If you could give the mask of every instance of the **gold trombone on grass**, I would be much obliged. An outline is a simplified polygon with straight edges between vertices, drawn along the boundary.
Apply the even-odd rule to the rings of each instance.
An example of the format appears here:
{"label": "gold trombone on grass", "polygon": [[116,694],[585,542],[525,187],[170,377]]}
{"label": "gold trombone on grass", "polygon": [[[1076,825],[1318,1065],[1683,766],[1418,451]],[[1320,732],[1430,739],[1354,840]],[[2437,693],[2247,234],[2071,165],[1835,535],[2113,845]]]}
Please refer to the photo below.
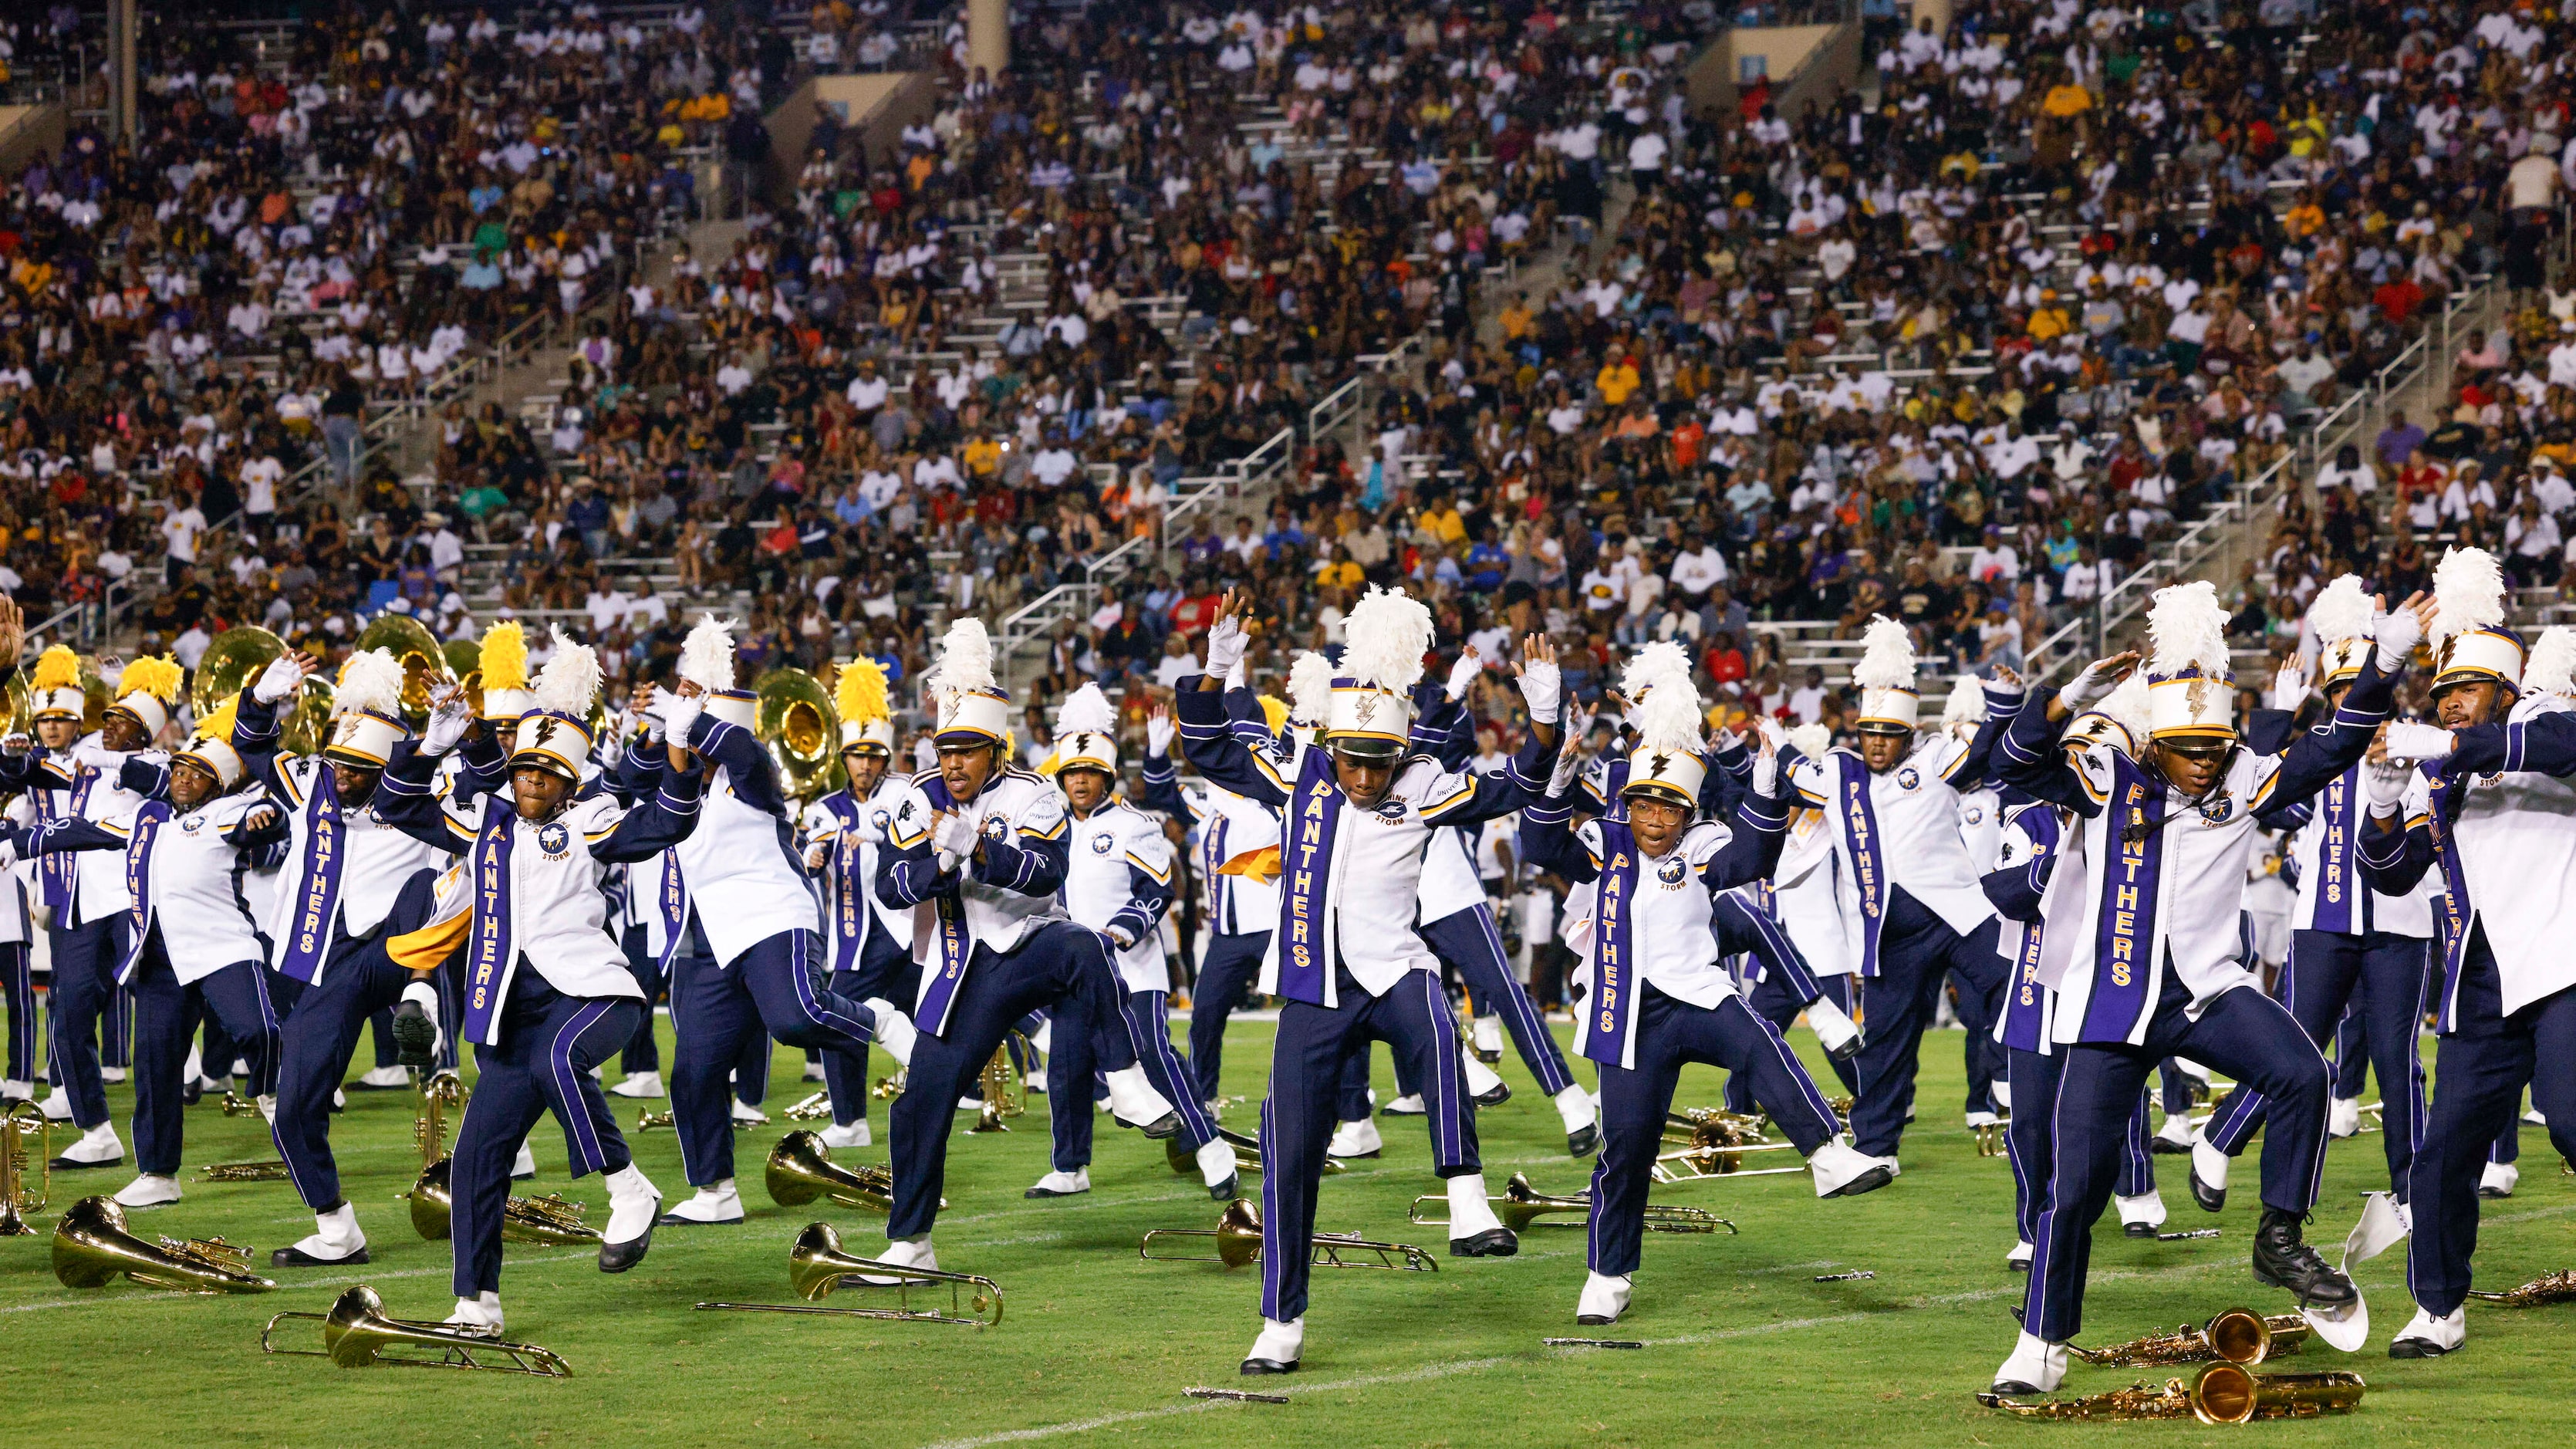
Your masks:
{"label": "gold trombone on grass", "polygon": [[[695,1309],[838,1316],[982,1327],[997,1325],[1003,1314],[1002,1292],[995,1281],[985,1277],[861,1258],[844,1251],[835,1230],[827,1223],[808,1224],[790,1249],[790,1282],[799,1304],[698,1302]],[[888,1309],[827,1306],[820,1301],[845,1288],[886,1289],[896,1293],[896,1305]],[[932,1289],[945,1284],[949,1294],[948,1311],[912,1307],[911,1292],[915,1289]]]}
{"label": "gold trombone on grass", "polygon": [[[1502,1196],[1489,1198],[1503,1224],[1516,1234],[1525,1231],[1541,1217],[1553,1214],[1580,1214],[1580,1220],[1550,1226],[1579,1226],[1589,1221],[1594,1206],[1588,1190],[1574,1195],[1540,1195],[1523,1173],[1514,1173]],[[1737,1233],[1734,1223],[1698,1207],[1650,1203],[1644,1207],[1644,1229],[1650,1232],[1689,1234]],[[1444,1195],[1423,1195],[1413,1201],[1408,1220],[1419,1225],[1446,1226],[1447,1219],[1424,1216],[1425,1205],[1437,1205],[1445,1210],[1447,1199]]]}
{"label": "gold trombone on grass", "polygon": [[[555,1378],[571,1376],[562,1357],[537,1345],[505,1341],[487,1333],[446,1324],[393,1318],[385,1312],[380,1296],[363,1284],[345,1289],[327,1313],[283,1312],[269,1318],[259,1338],[262,1353],[285,1356],[324,1356],[345,1369],[380,1365],[501,1372]],[[274,1340],[279,1324],[291,1321],[320,1322],[323,1346],[320,1350],[279,1348]],[[437,1350],[435,1358],[390,1354],[386,1351],[399,1345]],[[508,1362],[487,1362],[477,1355],[506,1358]]]}
{"label": "gold trombone on grass", "polygon": [[[1164,1262],[1219,1262],[1232,1270],[1259,1261],[1264,1230],[1253,1202],[1238,1197],[1228,1204],[1214,1229],[1156,1229],[1145,1234],[1138,1249],[1141,1260]],[[1426,1250],[1405,1244],[1364,1240],[1353,1234],[1318,1232],[1312,1236],[1311,1266],[1422,1272],[1437,1272],[1437,1262]],[[1208,1237],[1215,1240],[1215,1254],[1154,1253],[1151,1249],[1157,1238]],[[1376,1262],[1344,1260],[1342,1253],[1375,1254]]]}

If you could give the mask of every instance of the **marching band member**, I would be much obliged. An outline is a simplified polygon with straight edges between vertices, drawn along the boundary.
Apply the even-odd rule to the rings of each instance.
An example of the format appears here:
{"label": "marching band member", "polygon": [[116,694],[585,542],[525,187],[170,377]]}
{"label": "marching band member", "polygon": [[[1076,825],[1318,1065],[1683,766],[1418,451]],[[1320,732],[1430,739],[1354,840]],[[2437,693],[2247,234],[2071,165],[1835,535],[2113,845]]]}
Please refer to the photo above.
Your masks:
{"label": "marching band member", "polygon": [[[13,864],[0,875],[0,1006],[5,1006],[8,1018],[5,1061],[0,1061],[0,1110],[33,1097],[37,1048],[37,1026],[32,967],[33,920],[28,901],[23,864]],[[34,823],[34,810],[25,796],[9,801],[4,819],[14,828]]]}
{"label": "marching band member", "polygon": [[[806,864],[821,884],[831,963],[829,989],[846,998],[910,1002],[918,997],[918,971],[910,955],[910,921],[875,899],[873,886],[887,826],[904,787],[888,778],[894,742],[884,665],[864,656],[842,663],[835,688],[847,785],[817,800],[805,813]],[[833,1123],[820,1136],[830,1148],[868,1147],[873,1141],[866,1115],[869,1087],[866,1054],[827,1050],[822,1061]]]}
{"label": "marching band member", "polygon": [[[376,798],[385,766],[411,733],[399,718],[404,667],[386,650],[353,653],[343,667],[334,697],[330,741],[318,755],[281,755],[280,704],[296,697],[317,661],[292,651],[273,660],[238,702],[230,741],[247,768],[285,806],[289,835],[281,883],[268,931],[277,995],[290,1004],[280,1035],[273,1134],[300,1198],[316,1213],[316,1234],[272,1253],[273,1266],[290,1267],[362,1264],[370,1260],[354,1209],[344,1200],[329,1139],[332,1099],[372,1014],[401,1001],[415,977],[386,956],[385,941],[428,918],[441,855],[387,822]],[[418,1060],[428,1061],[435,1039],[415,1039]]]}
{"label": "marching band member", "polygon": [[[1721,959],[1739,962],[1737,985],[1749,1009],[1782,1033],[1820,1001],[1840,1020],[1850,1020],[1828,982],[1847,984],[1848,978],[1817,976],[1776,913],[1776,895],[1767,876],[1720,893],[1712,902],[1712,929]],[[1723,1096],[1727,1110],[1746,1113],[1755,1110],[1752,1075],[1729,1074]],[[1860,1037],[1853,1035],[1847,1052],[1828,1053],[1828,1063],[1847,1092],[1856,1084],[1850,1057],[1856,1054]]]}
{"label": "marching band member", "polygon": [[439,790],[440,761],[476,724],[460,689],[438,702],[419,749],[402,756],[383,777],[378,809],[390,823],[467,860],[446,875],[433,918],[388,946],[398,960],[432,965],[464,946],[464,1012],[455,1029],[476,1047],[477,1084],[458,1132],[452,1168],[455,1324],[499,1332],[503,1216],[519,1144],[548,1111],[563,1126],[572,1177],[603,1172],[611,1206],[598,1259],[601,1272],[620,1273],[644,1259],[662,1195],[635,1165],[591,1069],[625,1045],[644,1007],[617,943],[607,932],[606,867],[651,856],[687,838],[700,822],[701,775],[694,755],[678,741],[690,736],[695,699],[670,701],[663,716],[670,738],[655,791],[624,808],[605,792],[580,789],[593,744],[587,722],[601,679],[595,653],[555,630],[553,648],[514,733],[506,790],[467,776],[462,796]]}
{"label": "marching band member", "polygon": [[[1858,956],[1851,946],[1858,932],[1848,921],[1840,877],[1843,869],[1833,827],[1822,812],[1792,798],[1789,824],[1780,860],[1772,875],[1744,889],[1759,894],[1767,915],[1776,921],[1823,997],[1848,1019],[1855,1010]],[[1832,733],[1821,723],[1789,729],[1786,737],[1791,750],[1807,759],[1823,759],[1831,750]],[[1834,1057],[1829,1062],[1848,1093],[1857,1093],[1857,1070],[1849,1057]],[[1773,998],[1765,981],[1755,992],[1750,1003],[1761,1013]],[[1750,1110],[1750,1096],[1735,1099],[1730,1081],[1730,1109]],[[1765,1016],[1785,1030],[1786,1022],[1777,1016]]]}
{"label": "marching band member", "polygon": [[[2002,1051],[1992,1030],[2002,1005],[2000,992],[1981,992],[1975,982],[1954,973],[1960,1022],[1965,1029],[1964,1049],[1967,1090],[1965,1125],[1972,1130],[2002,1123],[2001,1109],[2009,1109],[2010,1090]],[[1959,832],[1973,873],[1981,877],[1993,868],[2000,845],[2001,800],[1992,779],[1990,758],[1988,772],[1977,780],[1959,782]],[[1955,677],[1941,715],[1941,731],[1956,742],[1970,746],[1989,716],[1983,680],[1972,674]],[[2018,678],[2005,671],[2007,682],[2017,688]]]}
{"label": "marching band member", "polygon": [[1241,1367],[1246,1374],[1292,1373],[1300,1363],[1317,1189],[1334,1127],[1345,1059],[1372,1039],[1385,1039],[1424,1085],[1437,1173],[1447,1180],[1452,1256],[1510,1256],[1518,1241],[1496,1218],[1487,1200],[1455,1026],[1439,987],[1438,963],[1412,926],[1425,853],[1436,830],[1508,814],[1539,794],[1557,741],[1560,676],[1546,638],[1532,635],[1518,675],[1532,724],[1530,740],[1501,776],[1452,775],[1427,758],[1408,757],[1412,691],[1433,636],[1428,609],[1400,593],[1374,589],[1349,613],[1346,647],[1317,743],[1301,744],[1280,764],[1234,735],[1221,686],[1247,642],[1240,598],[1227,594],[1209,634],[1207,673],[1177,694],[1185,753],[1210,780],[1282,809],[1286,824],[1280,913],[1261,979],[1263,992],[1284,997],[1260,1136],[1264,1161],[1262,1329]]}
{"label": "marching band member", "polygon": [[[1123,1009],[1125,994],[1106,937],[1067,918],[1059,897],[1067,881],[1070,830],[1064,796],[1037,774],[1011,765],[1011,701],[994,678],[991,640],[980,620],[967,615],[952,622],[926,685],[936,708],[936,766],[911,778],[892,811],[874,888],[882,904],[912,913],[914,953],[923,973],[905,1090],[888,1113],[894,1189],[885,1262],[936,1268],[933,1234],[956,1107],[1014,1026],[1036,1008],[1054,1006],[1068,1014],[1058,1052],[1085,1034],[1106,1077],[1113,1117],[1156,1141],[1182,1130],[1175,1107],[1152,1086],[1139,1059],[1148,1048]],[[1076,1081],[1068,1092],[1088,1111],[1090,1088]]]}
{"label": "marching band member", "polygon": [[1918,736],[1914,652],[1903,625],[1874,617],[1852,679],[1861,689],[1857,748],[1797,761],[1789,778],[1805,803],[1823,811],[1831,832],[1867,1031],[1857,1062],[1858,1087],[1850,1120],[1855,1148],[1900,1173],[1896,1155],[1912,1100],[1922,1034],[1929,1025],[1946,975],[1969,982],[1974,1021],[1989,1021],[2004,978],[1995,917],[1961,837],[1961,792],[1984,780],[1991,741],[2020,709],[2020,692],[1999,687],[1987,691],[1991,718],[1971,743],[1937,732]]}
{"label": "marching band member", "polygon": [[2068,724],[2138,665],[2134,653],[2096,661],[2047,704],[2016,716],[2001,751],[2004,783],[2081,817],[2064,837],[2042,908],[2046,922],[2035,980],[2058,990],[2049,1036],[2063,1048],[2049,1201],[2040,1215],[2021,1335],[1995,1377],[1997,1393],[2053,1392],[2064,1375],[2068,1342],[2079,1329],[2092,1226],[2113,1194],[2119,1161],[2148,1072],[2177,1052],[2224,1070],[2273,1103],[2263,1156],[2263,1210],[2251,1255],[2254,1275],[2333,1315],[2360,1303],[2353,1283],[2301,1239],[2321,1171],[2329,1071],[2311,1039],[2241,964],[2240,902],[2259,811],[2309,795],[2366,751],[2422,626],[2416,600],[2377,622],[2375,655],[2326,727],[2300,735],[2283,753],[2258,755],[2238,744],[2223,609],[2203,580],[2160,590],[2150,611],[2149,739],[2134,757],[2115,733],[2073,752],[2059,748]]}
{"label": "marching band member", "polygon": [[[761,1034],[793,1047],[817,1046],[861,1056],[872,1038],[902,1062],[911,1027],[883,997],[860,1003],[827,987],[818,906],[797,851],[777,767],[754,733],[757,697],[735,686],[735,656],[729,626],[709,615],[684,640],[674,693],[639,684],[632,709],[647,718],[647,731],[630,747],[620,776],[631,791],[652,773],[656,760],[645,752],[662,734],[708,762],[700,825],[670,849],[657,882],[677,1044],[670,1099],[693,1197],[663,1215],[664,1225],[739,1225],[744,1216],[733,1173],[734,1112],[727,1080],[747,1049],[768,1055]],[[701,933],[713,954],[702,958],[680,948]],[[685,734],[668,724],[674,712],[690,722]]]}
{"label": "marching band member", "polygon": [[[2407,1280],[2418,1311],[2391,1343],[2391,1358],[2428,1358],[2462,1349],[2480,1214],[2477,1188],[2492,1145],[2513,1122],[2526,1085],[2560,1155],[2576,1159],[2576,959],[2565,946],[2576,926],[2576,784],[2576,713],[2556,694],[2522,687],[2525,660],[2520,639],[2504,627],[2503,583],[2495,561],[2479,549],[2455,549],[2437,567],[2433,698],[2439,725],[2391,725],[2385,751],[2394,760],[2423,760],[2422,771],[2368,776],[2370,818],[2360,856],[2374,889],[2400,895],[2435,869],[2443,882],[2434,1082],[2426,1125],[2408,1171],[2412,1217]],[[2571,640],[2558,639],[2542,663],[2554,680],[2565,668]]]}
{"label": "marching band member", "polygon": [[[1122,984],[1121,1005],[1148,1081],[1172,1104],[1213,1199],[1232,1199],[1238,1179],[1233,1146],[1218,1137],[1191,1069],[1171,1047],[1167,1006],[1169,981],[1159,927],[1172,896],[1173,855],[1159,821],[1117,798],[1116,712],[1096,684],[1086,684],[1069,694],[1058,710],[1050,768],[1067,807],[1069,843],[1062,898],[1071,920],[1106,937]],[[1101,1024],[1082,1021],[1079,998],[1057,1018],[1046,1070],[1055,1146],[1051,1171],[1026,1195],[1051,1198],[1090,1190],[1092,1034]]]}
{"label": "marching band member", "polygon": [[[171,759],[166,800],[146,800],[130,813],[96,822],[60,816],[35,829],[11,832],[11,847],[19,855],[112,850],[122,857],[132,900],[128,953],[118,965],[116,981],[135,996],[134,1122],[138,1176],[114,1196],[126,1208],[147,1208],[180,1201],[184,1068],[199,1016],[210,1014],[248,1062],[251,1092],[264,1099],[272,1093],[280,1027],[268,993],[266,947],[238,891],[246,853],[284,835],[283,812],[261,792],[234,793],[246,776],[242,760],[229,744],[230,711],[211,718],[207,733]],[[126,672],[166,670],[175,696],[178,667],[163,660],[137,659]]]}
{"label": "marching band member", "polygon": [[[2418,1045],[2433,924],[2431,899],[2420,891],[2386,895],[2366,884],[2359,860],[2367,763],[2358,760],[2295,811],[2302,820],[2285,823],[2279,811],[2265,814],[2266,825],[2297,824],[2290,851],[2297,870],[2293,942],[2278,995],[2322,1050],[2333,1038],[2349,1006],[2360,1010],[2383,1095],[2383,1145],[2400,1217],[2406,1213],[2408,1173],[2423,1119],[2424,1080]],[[2319,643],[2317,686],[2327,712],[2337,709],[2369,652],[2372,605],[2358,577],[2346,574],[2329,583],[2308,610],[2307,624]],[[2193,1147],[2192,1195],[2213,1211],[2223,1202],[2228,1160],[2242,1151],[2267,1114],[2260,1093],[2237,1091]],[[2275,690],[2274,706],[2295,711],[2307,689],[2294,663]]]}
{"label": "marching band member", "polygon": [[[1599,1067],[1605,1134],[1593,1179],[1587,1278],[1576,1306],[1579,1325],[1615,1324],[1629,1306],[1652,1170],[1681,1068],[1692,1060],[1750,1079],[1753,1096],[1808,1160],[1819,1197],[1864,1194],[1893,1180],[1888,1168],[1838,1140],[1839,1122],[1776,1028],[1750,1010],[1723,965],[1712,921],[1718,895],[1775,867],[1788,815],[1779,793],[1779,761],[1767,746],[1755,762],[1753,782],[1730,823],[1696,817],[1708,767],[1701,754],[1699,695],[1687,673],[1661,678],[1633,708],[1638,735],[1619,796],[1626,810],[1567,829],[1569,806],[1543,802],[1524,811],[1522,838],[1533,862],[1589,890],[1588,916],[1569,927],[1587,990],[1577,1017],[1577,1049]],[[1828,1051],[1848,1044],[1854,1034],[1849,1020],[1817,1027]]]}

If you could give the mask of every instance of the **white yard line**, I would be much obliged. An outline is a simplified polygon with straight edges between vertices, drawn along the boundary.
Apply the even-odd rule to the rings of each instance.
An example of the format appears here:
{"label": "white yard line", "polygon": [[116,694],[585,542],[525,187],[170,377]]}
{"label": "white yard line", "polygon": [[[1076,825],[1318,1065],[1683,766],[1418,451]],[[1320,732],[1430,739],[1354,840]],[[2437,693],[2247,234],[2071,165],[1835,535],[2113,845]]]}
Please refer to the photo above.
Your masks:
{"label": "white yard line", "polygon": [[[291,1278],[279,1280],[281,1291],[343,1287],[355,1284],[453,1274],[452,1264],[413,1269],[316,1278]],[[0,1313],[18,1313],[68,1308],[81,1308],[201,1296],[183,1293],[103,1294],[99,1296],[0,1306]],[[547,1263],[595,1260],[595,1251],[510,1260],[510,1267],[526,1267]]]}

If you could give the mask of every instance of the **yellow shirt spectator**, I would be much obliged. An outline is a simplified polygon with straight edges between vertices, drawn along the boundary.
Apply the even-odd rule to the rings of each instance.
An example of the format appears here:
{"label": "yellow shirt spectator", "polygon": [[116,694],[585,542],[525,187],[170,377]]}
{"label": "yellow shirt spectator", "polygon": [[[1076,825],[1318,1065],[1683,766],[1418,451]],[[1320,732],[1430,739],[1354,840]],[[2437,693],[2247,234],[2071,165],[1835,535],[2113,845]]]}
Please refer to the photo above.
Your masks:
{"label": "yellow shirt spectator", "polygon": [[2043,110],[2047,115],[2061,119],[2070,118],[2092,108],[2094,99],[2086,88],[2070,81],[2052,87],[2043,101]]}
{"label": "yellow shirt spectator", "polygon": [[1420,527],[1443,545],[1460,542],[1465,538],[1466,532],[1463,519],[1453,503],[1444,501],[1423,512],[1419,520]]}
{"label": "yellow shirt spectator", "polygon": [[1595,384],[1604,402],[1614,408],[1622,406],[1641,384],[1640,374],[1634,365],[1625,358],[1620,358],[1604,366],[1596,376]]}
{"label": "yellow shirt spectator", "polygon": [[2027,334],[2039,342],[2047,342],[2064,335],[2072,328],[2067,312],[2052,297],[2043,301],[2031,314],[2026,325]]}
{"label": "yellow shirt spectator", "polygon": [[998,442],[989,437],[979,437],[967,443],[962,453],[963,464],[970,476],[983,477],[994,475],[1000,465],[1001,449]]}

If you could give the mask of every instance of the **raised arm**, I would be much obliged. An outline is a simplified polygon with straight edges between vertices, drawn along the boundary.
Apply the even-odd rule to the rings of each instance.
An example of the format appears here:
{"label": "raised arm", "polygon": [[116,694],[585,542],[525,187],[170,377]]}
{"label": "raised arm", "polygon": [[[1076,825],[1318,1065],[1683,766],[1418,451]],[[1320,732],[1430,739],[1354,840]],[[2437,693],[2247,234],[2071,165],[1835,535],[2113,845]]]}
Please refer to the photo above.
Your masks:
{"label": "raised arm", "polygon": [[1176,732],[1172,717],[1166,706],[1156,704],[1147,719],[1147,749],[1141,764],[1142,786],[1136,802],[1148,809],[1158,810],[1184,820],[1193,828],[1204,820],[1204,812],[1179,785],[1177,766],[1169,751]]}
{"label": "raised arm", "polygon": [[2087,769],[2069,758],[2063,746],[2068,723],[2103,700],[2140,663],[2140,655],[2133,651],[2092,662],[2043,706],[2027,706],[2016,711],[1994,745],[1993,762],[2002,782],[2041,800],[2064,806],[2088,818],[2101,812],[2106,798],[2097,790]]}
{"label": "raised arm", "polygon": [[584,831],[593,858],[607,863],[630,863],[649,859],[690,836],[699,821],[704,779],[703,768],[682,766],[676,758],[666,759],[656,789],[620,810],[604,796],[592,807],[600,812],[600,821]]}
{"label": "raised arm", "polygon": [[1292,795],[1290,784],[1264,754],[1238,737],[1227,710],[1219,681],[1213,676],[1201,676],[1195,681],[1183,679],[1175,702],[1179,736],[1186,759],[1211,782],[1272,807],[1286,806]]}
{"label": "raised arm", "polygon": [[1943,777],[1958,790],[1970,790],[1992,774],[1996,748],[2028,699],[2015,674],[2000,670],[1997,680],[1984,685],[1988,714],[1958,757],[1952,762]]}
{"label": "raised arm", "polygon": [[482,810],[466,802],[453,800],[437,777],[440,757],[407,741],[397,746],[379,781],[371,803],[381,819],[417,841],[451,853],[461,853],[473,847]]}
{"label": "raised arm", "polygon": [[246,771],[287,801],[301,803],[302,793],[280,767],[282,729],[277,717],[280,706],[298,697],[306,677],[319,665],[313,655],[290,650],[273,659],[253,683],[239,695],[231,743],[243,759]]}

